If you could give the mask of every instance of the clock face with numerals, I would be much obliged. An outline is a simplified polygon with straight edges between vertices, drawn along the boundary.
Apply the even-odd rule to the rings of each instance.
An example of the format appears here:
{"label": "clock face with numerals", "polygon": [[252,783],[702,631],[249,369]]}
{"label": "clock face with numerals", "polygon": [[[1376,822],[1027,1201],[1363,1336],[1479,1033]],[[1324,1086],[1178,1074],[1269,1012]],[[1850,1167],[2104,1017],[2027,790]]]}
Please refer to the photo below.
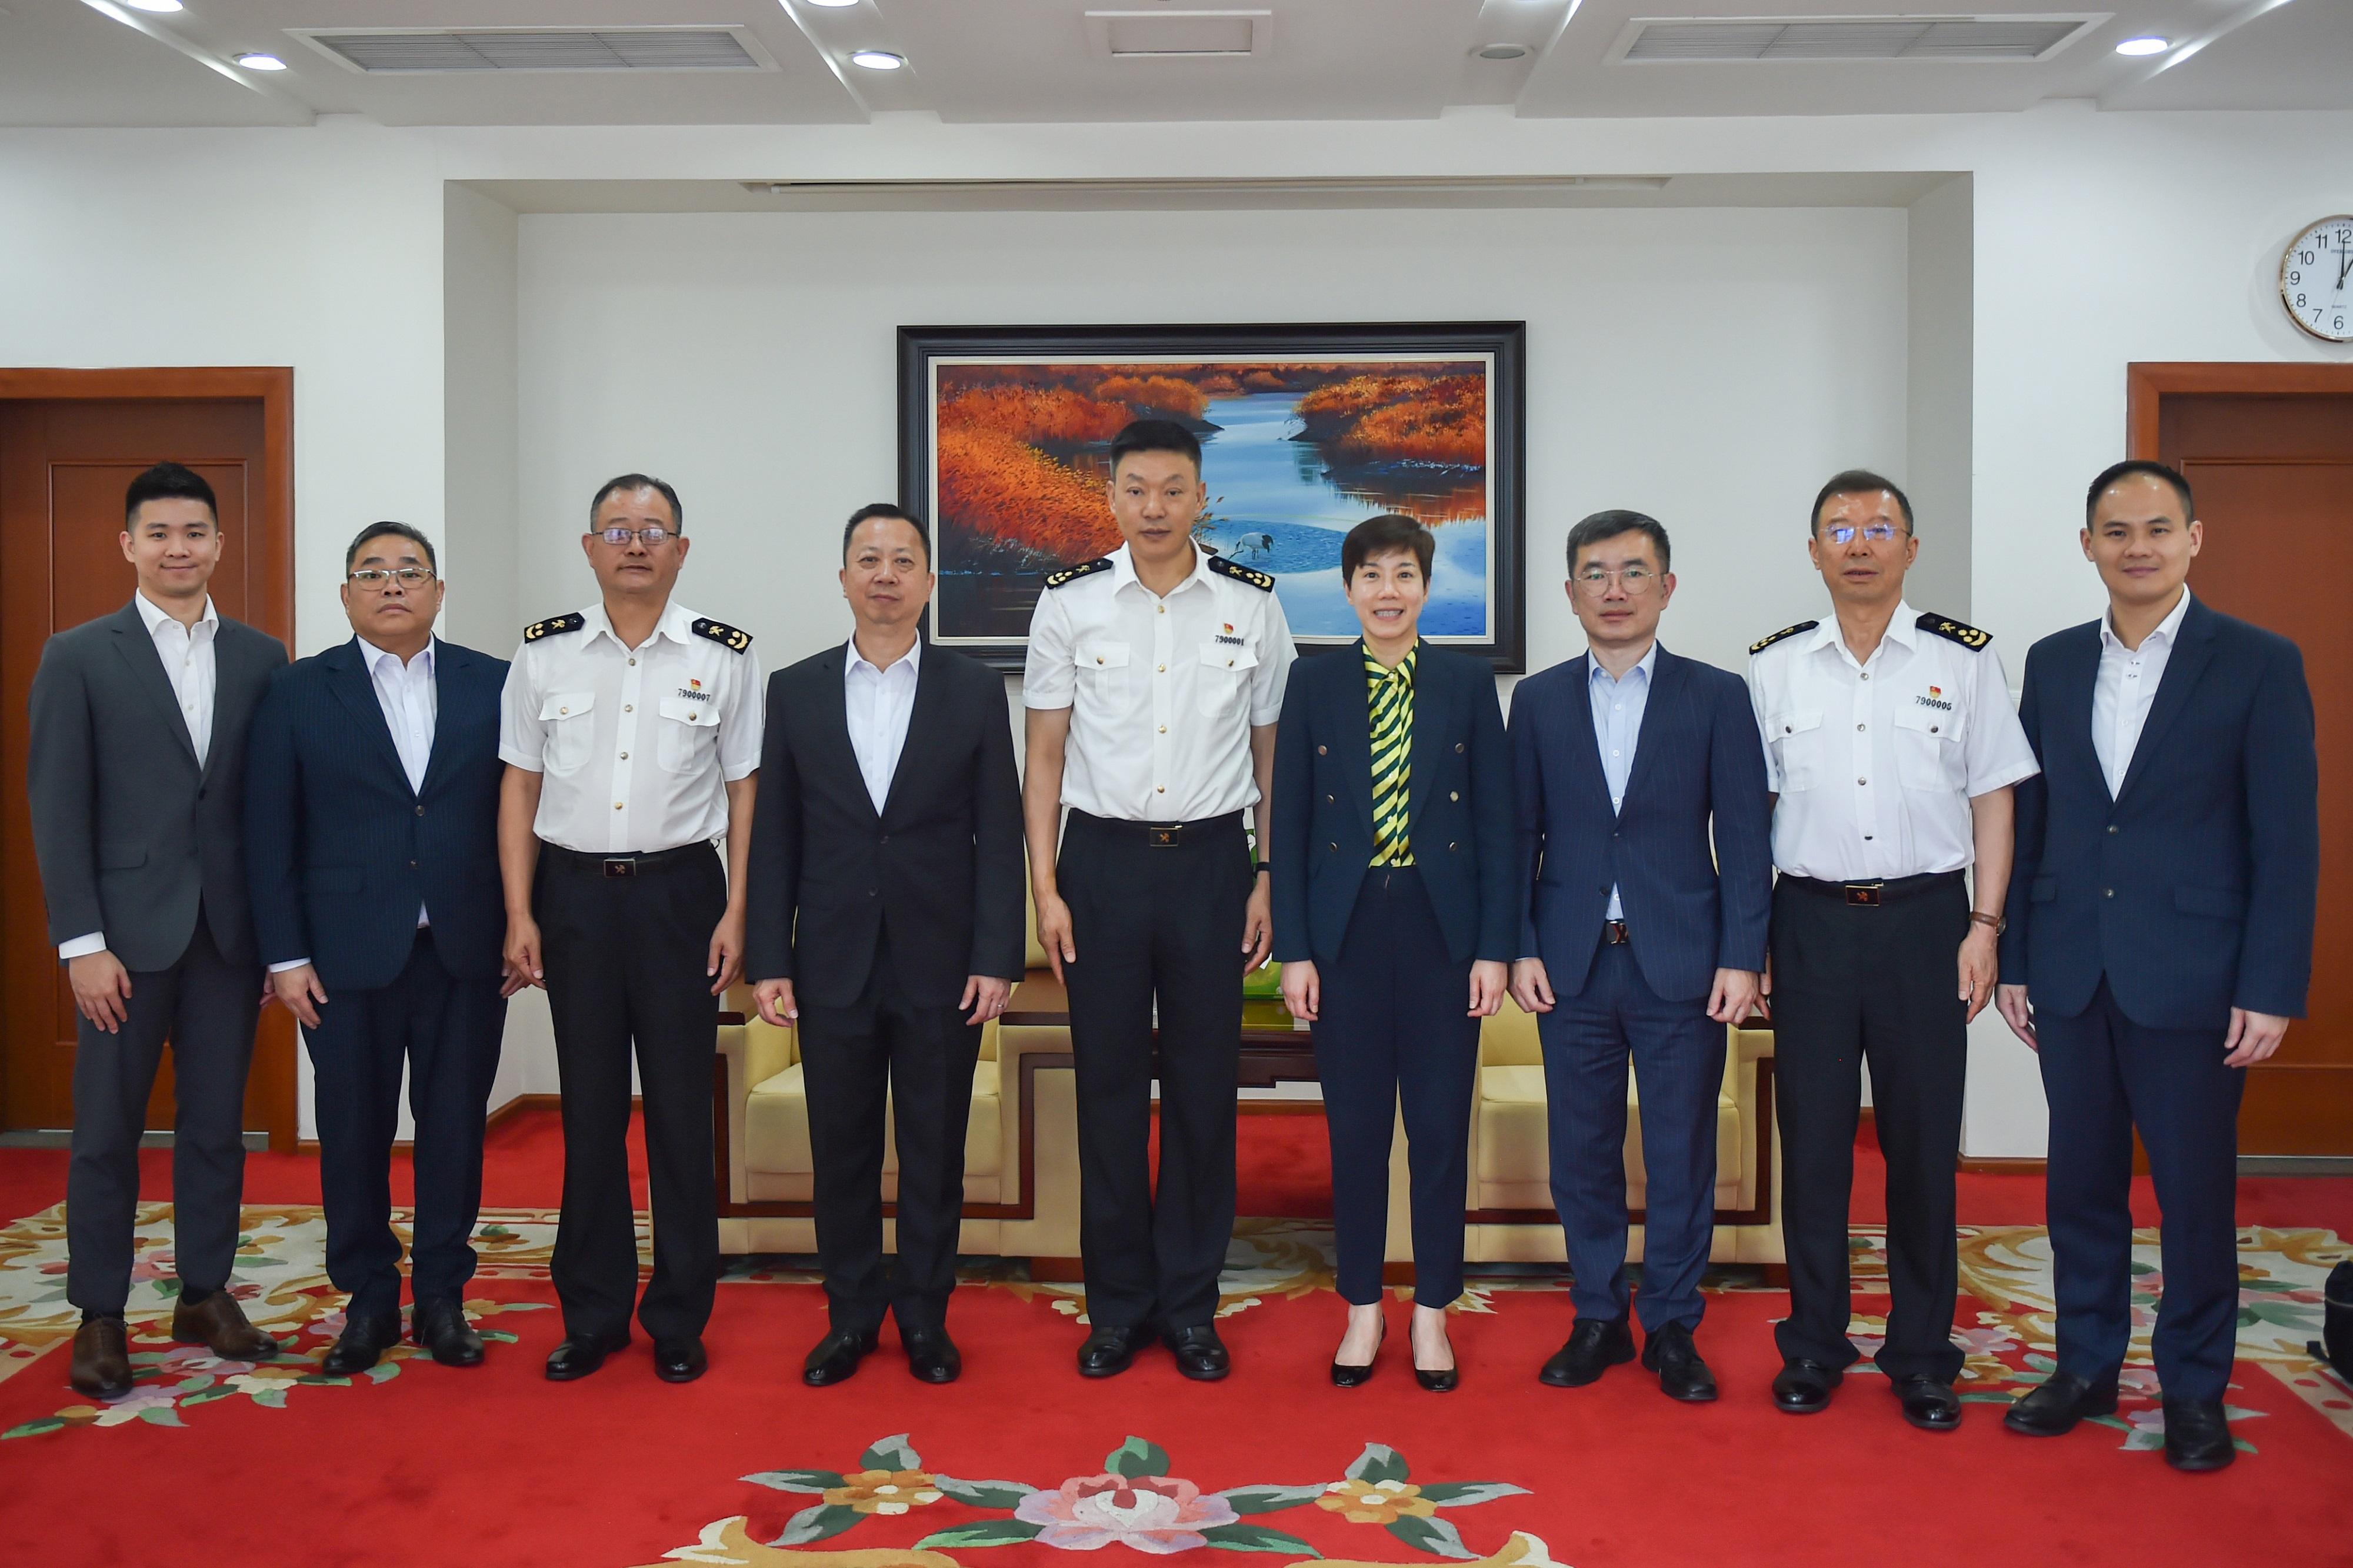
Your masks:
{"label": "clock face with numerals", "polygon": [[2338,215],[2314,223],[2289,245],[2282,259],[2280,290],[2284,308],[2296,327],[2328,342],[2353,342],[2353,216]]}

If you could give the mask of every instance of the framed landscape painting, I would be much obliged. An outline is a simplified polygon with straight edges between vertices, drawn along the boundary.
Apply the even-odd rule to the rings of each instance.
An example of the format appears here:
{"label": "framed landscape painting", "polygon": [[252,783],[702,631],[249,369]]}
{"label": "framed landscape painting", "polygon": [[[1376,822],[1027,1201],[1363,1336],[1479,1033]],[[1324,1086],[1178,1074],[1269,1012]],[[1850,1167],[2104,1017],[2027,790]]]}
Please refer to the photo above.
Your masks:
{"label": "framed landscape painting", "polygon": [[1208,501],[1193,532],[1198,547],[1271,574],[1302,651],[1348,645],[1358,632],[1340,579],[1341,540],[1357,521],[1398,511],[1426,522],[1438,540],[1423,637],[1488,658],[1499,672],[1524,668],[1525,322],[1035,328],[908,327],[899,330],[901,500],[928,529],[938,581],[928,620],[932,638],[1009,669],[1021,667],[1031,611],[1050,572],[1109,553],[1122,543],[1106,496],[1110,439],[1133,418],[1174,419],[1200,437]]}

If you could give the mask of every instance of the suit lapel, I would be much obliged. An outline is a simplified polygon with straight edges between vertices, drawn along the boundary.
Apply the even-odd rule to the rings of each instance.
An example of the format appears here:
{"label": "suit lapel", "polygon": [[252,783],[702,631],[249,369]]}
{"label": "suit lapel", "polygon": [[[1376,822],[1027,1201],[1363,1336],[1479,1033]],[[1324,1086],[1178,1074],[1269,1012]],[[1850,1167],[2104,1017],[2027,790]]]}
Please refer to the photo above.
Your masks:
{"label": "suit lapel", "polygon": [[1641,785],[1674,728],[1687,690],[1682,661],[1659,646],[1649,678],[1651,685],[1645,700],[1642,718],[1633,738],[1635,754],[1629,774],[1624,801],[1630,805],[1639,798]]}
{"label": "suit lapel", "polygon": [[1366,652],[1360,641],[1330,657],[1345,671],[1335,683],[1334,735],[1341,746],[1347,788],[1369,844],[1377,838],[1372,804],[1370,702],[1365,667]]}
{"label": "suit lapel", "polygon": [[1573,689],[1564,719],[1569,732],[1568,745],[1577,765],[1576,771],[1606,811],[1610,809],[1608,783],[1591,711],[1591,677],[1593,666],[1589,653],[1571,661],[1569,682]]}
{"label": "suit lapel", "polygon": [[[2080,745],[2094,774],[2100,780],[2104,795],[2108,794],[2105,770],[2100,765],[2094,731],[2095,688],[2102,647],[2097,622],[2084,629],[2088,635],[2062,645],[2063,656],[2054,661],[2056,688],[2052,698],[2052,712],[2064,727],[2054,732],[2067,746]],[[2047,756],[2043,763],[2046,773],[2052,767]]]}
{"label": "suit lapel", "polygon": [[[1409,777],[1409,830],[1419,820],[1433,792],[1438,757],[1453,728],[1452,693],[1430,649],[1425,646],[1417,653],[1412,732],[1413,764]],[[1367,791],[1369,795],[1369,713],[1367,710]]]}
{"label": "suit lapel", "polygon": [[832,752],[835,769],[845,770],[848,792],[867,819],[879,821],[848,730],[845,679],[849,654],[845,646],[829,650],[821,668],[821,689],[817,698],[818,732],[825,747]]}
{"label": "suit lapel", "polygon": [[[943,689],[948,677],[946,668],[934,650],[926,648],[919,657],[917,687],[911,705],[905,741],[887,789],[881,818],[888,818],[892,807],[899,805],[906,780],[917,768],[915,752],[930,749],[924,743],[936,726],[939,705],[947,700]],[[871,795],[865,795],[862,772],[859,780],[860,793],[871,802]],[[845,691],[845,736],[847,740]],[[856,763],[853,747],[851,763]]]}
{"label": "suit lapel", "polygon": [[474,660],[470,651],[438,640],[434,646],[434,731],[420,795],[432,790],[453,763],[454,736],[464,734],[466,722],[472,715],[480,684],[475,679]]}
{"label": "suit lapel", "polygon": [[364,732],[373,739],[380,754],[406,787],[407,775],[384,714],[364,659],[355,640],[328,649],[321,658],[330,675],[329,687]]}
{"label": "suit lapel", "polygon": [[2179,629],[2179,641],[2167,661],[2166,668],[2117,795],[2120,802],[2148,770],[2168,730],[2186,708],[2189,695],[2212,655],[2213,614],[2193,597]]}
{"label": "suit lapel", "polygon": [[115,647],[133,674],[135,683],[159,706],[167,728],[192,765],[197,763],[193,739],[170,679],[136,603],[127,605],[114,618]]}

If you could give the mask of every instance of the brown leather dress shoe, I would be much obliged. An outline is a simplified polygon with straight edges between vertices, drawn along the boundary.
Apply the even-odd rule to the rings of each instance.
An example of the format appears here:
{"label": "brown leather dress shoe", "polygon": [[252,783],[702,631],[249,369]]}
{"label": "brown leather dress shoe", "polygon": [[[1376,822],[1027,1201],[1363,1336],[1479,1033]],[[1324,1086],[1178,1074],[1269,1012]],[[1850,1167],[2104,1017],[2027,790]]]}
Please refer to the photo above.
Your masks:
{"label": "brown leather dress shoe", "polygon": [[69,1380],[74,1390],[87,1397],[100,1400],[117,1399],[132,1390],[134,1374],[128,1357],[125,1326],[121,1320],[101,1317],[82,1323],[72,1343]]}
{"label": "brown leather dress shoe", "polygon": [[249,1323],[235,1299],[225,1289],[217,1289],[195,1305],[184,1300],[175,1305],[171,1330],[176,1342],[203,1344],[223,1359],[248,1362],[269,1361],[279,1353],[279,1342]]}

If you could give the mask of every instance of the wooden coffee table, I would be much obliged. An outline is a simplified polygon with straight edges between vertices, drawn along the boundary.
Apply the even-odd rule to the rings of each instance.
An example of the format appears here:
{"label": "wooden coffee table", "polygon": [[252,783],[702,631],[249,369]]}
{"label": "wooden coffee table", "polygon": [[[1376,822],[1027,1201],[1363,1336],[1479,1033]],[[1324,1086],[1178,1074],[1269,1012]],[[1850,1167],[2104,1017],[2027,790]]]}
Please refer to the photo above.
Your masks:
{"label": "wooden coffee table", "polygon": [[[1317,1081],[1318,1075],[1308,1033],[1294,1026],[1294,1020],[1278,998],[1244,999],[1238,1087],[1270,1089],[1283,1081]],[[1015,987],[1000,1022],[1008,1026],[1066,1027],[1070,1022],[1067,989],[1049,970],[1033,970]]]}

